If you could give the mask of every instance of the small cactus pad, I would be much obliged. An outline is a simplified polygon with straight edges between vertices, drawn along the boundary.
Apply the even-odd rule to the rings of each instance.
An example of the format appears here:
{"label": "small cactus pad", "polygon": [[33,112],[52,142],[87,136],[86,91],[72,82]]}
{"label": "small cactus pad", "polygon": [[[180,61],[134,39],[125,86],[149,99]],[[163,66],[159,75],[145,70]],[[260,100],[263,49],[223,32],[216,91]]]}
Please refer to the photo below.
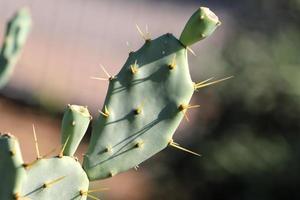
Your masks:
{"label": "small cactus pad", "polygon": [[22,185],[26,177],[25,171],[23,167],[23,162],[18,141],[15,137],[7,134],[3,135],[0,135],[0,176],[1,180],[0,193],[0,200],[6,200],[17,199],[20,195]]}
{"label": "small cactus pad", "polygon": [[23,184],[21,196],[22,198],[34,200],[52,200],[56,199],[71,200],[85,200],[87,196],[83,193],[88,191],[89,181],[86,175],[79,162],[71,157],[65,156],[63,157],[57,157],[46,159],[40,159],[30,166],[28,166],[25,168],[27,172],[27,181]]}
{"label": "small cactus pad", "polygon": [[27,38],[31,28],[31,19],[29,11],[26,7],[18,11],[12,18],[8,23],[7,26],[3,44],[0,53],[0,88],[6,84],[10,77],[12,73],[19,56],[22,48]]}
{"label": "small cactus pad", "polygon": [[190,77],[187,59],[187,49],[171,34],[166,34],[152,41],[147,40],[141,49],[136,52],[130,53],[129,57],[124,66],[114,79],[110,80],[109,88],[102,113],[94,124],[88,152],[85,156],[83,165],[90,179],[90,180],[106,178],[134,167],[158,152],[167,147],[184,114],[179,108],[182,105],[188,105],[194,91],[194,85]]}
{"label": "small cactus pad", "polygon": [[216,15],[208,8],[204,7],[200,7],[191,17],[187,23],[181,35],[179,40],[186,46],[189,46],[211,35],[214,31],[221,23]]}
{"label": "small cactus pad", "polygon": [[65,111],[62,123],[61,134],[61,143],[66,145],[65,146],[63,153],[63,155],[69,156],[73,156],[88,127],[91,119],[91,116],[87,108],[87,107],[75,105],[68,105],[68,106]]}

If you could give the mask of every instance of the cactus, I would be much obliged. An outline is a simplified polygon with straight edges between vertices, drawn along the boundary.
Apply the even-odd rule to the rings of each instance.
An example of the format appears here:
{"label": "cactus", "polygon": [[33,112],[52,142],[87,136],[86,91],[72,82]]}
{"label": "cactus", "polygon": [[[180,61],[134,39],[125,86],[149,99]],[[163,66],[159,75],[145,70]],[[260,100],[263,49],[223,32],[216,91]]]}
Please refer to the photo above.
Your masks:
{"label": "cactus", "polygon": [[76,105],[68,105],[68,106],[65,112],[62,123],[61,134],[62,138],[61,139],[61,143],[66,145],[63,152],[62,151],[63,155],[68,156],[73,156],[83,137],[85,133],[92,118],[88,111],[87,107],[80,106]]}
{"label": "cactus", "polygon": [[124,66],[118,74],[110,79],[108,92],[106,97],[104,109],[94,125],[91,139],[88,151],[84,159],[83,166],[91,180],[106,178],[134,167],[160,151],[170,145],[175,145],[172,138],[175,131],[183,117],[187,109],[197,107],[188,104],[197,86],[191,79],[187,59],[187,46],[203,38],[203,35],[208,36],[220,23],[217,17],[207,8],[200,8],[191,17],[182,33],[180,40],[176,39],[172,34],[166,34],[154,40],[145,37],[145,43],[140,49],[135,52],[131,52]]}
{"label": "cactus", "polygon": [[115,76],[109,76],[109,87],[103,108],[93,125],[92,134],[88,150],[84,157],[83,168],[73,156],[88,127],[91,117],[86,107],[75,105],[70,105],[66,108],[62,123],[61,136],[62,149],[56,157],[48,158],[39,154],[37,139],[34,131],[36,145],[37,157],[32,163],[24,164],[19,149],[18,143],[14,137],[6,135],[0,137],[0,157],[1,161],[0,168],[0,174],[8,184],[0,188],[0,199],[84,199],[89,198],[98,199],[90,193],[98,190],[88,190],[89,181],[107,178],[132,168],[144,161],[168,146],[172,146],[196,155],[198,154],[179,146],[172,138],[175,131],[188,109],[198,107],[198,105],[189,105],[190,100],[194,92],[198,89],[221,81],[226,79],[210,82],[209,79],[199,83],[194,83],[190,77],[187,58],[188,46],[210,35],[220,23],[217,17],[207,8],[200,7],[192,16],[185,27],[179,40],[171,34],[166,34],[153,40],[147,37],[140,31],[145,39],[145,43],[138,51],[129,53],[129,57],[120,72]]}
{"label": "cactus", "polygon": [[6,134],[0,136],[0,158],[1,162],[0,169],[0,173],[2,180],[5,184],[0,187],[0,200],[23,199],[73,199],[71,200],[80,199],[86,199],[87,195],[83,195],[88,191],[89,181],[87,176],[77,159],[69,156],[62,156],[62,152],[56,157],[50,158],[46,158],[38,156],[32,163],[26,164],[23,162],[18,142],[15,137]]}
{"label": "cactus", "polygon": [[8,134],[0,135],[0,173],[1,181],[6,184],[0,187],[0,200],[8,200],[13,198],[17,198],[25,180],[26,174],[25,170],[22,166],[23,162],[19,146],[17,139],[14,136]]}
{"label": "cactus", "polygon": [[89,181],[86,174],[77,160],[71,157],[67,156],[59,157],[55,157],[46,159],[39,159],[33,164],[25,166],[27,176],[22,188],[20,195],[20,197],[25,197],[31,199],[64,199],[68,200],[70,199],[74,200],[78,199],[86,199],[86,195],[82,195],[84,191],[88,191]]}
{"label": "cactus", "polygon": [[179,41],[186,46],[189,46],[211,35],[220,24],[221,26],[221,22],[220,22],[218,17],[208,8],[204,7],[200,7],[191,17],[185,27],[181,35]]}
{"label": "cactus", "polygon": [[0,50],[0,89],[5,86],[12,74],[16,63],[20,55],[22,49],[26,40],[31,29],[31,23],[32,25],[30,14],[28,8],[22,8],[10,19],[7,25],[6,31],[2,47]]}

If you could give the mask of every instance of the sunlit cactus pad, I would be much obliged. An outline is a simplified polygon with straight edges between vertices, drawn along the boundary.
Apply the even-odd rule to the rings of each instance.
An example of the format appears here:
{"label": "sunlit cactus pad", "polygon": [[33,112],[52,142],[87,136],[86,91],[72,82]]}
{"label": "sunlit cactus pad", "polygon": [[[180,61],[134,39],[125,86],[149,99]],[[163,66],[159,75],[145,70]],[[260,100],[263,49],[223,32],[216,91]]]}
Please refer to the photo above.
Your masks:
{"label": "sunlit cactus pad", "polygon": [[74,158],[66,156],[61,157],[57,157],[46,159],[41,159],[36,161],[32,166],[28,166],[26,170],[27,174],[27,181],[23,184],[22,191],[20,196],[28,198],[34,200],[52,200],[56,199],[73,200],[82,200],[86,199],[86,195],[81,194],[85,191],[88,191],[89,181],[86,175],[79,162],[74,159]]}
{"label": "sunlit cactus pad", "polygon": [[66,109],[65,110],[64,116],[62,121],[61,134],[61,143],[66,145],[63,152],[62,151],[63,155],[69,156],[73,156],[77,149],[89,125],[90,121],[92,118],[87,108],[88,107],[76,105],[68,105]]}
{"label": "sunlit cactus pad", "polygon": [[[68,105],[63,118],[61,132],[61,151],[57,156],[50,158],[40,155],[37,138],[34,127],[33,130],[37,159],[30,163],[24,164],[22,158],[17,140],[13,136],[7,135],[0,136],[0,175],[3,183],[0,189],[0,200],[23,200],[27,199],[34,200],[54,200],[58,199],[67,200],[84,200],[88,197],[98,200],[92,193],[101,191],[101,189],[89,190],[89,181],[107,178],[137,166],[169,145],[196,155],[198,154],[182,147],[173,140],[173,135],[183,117],[187,118],[186,111],[191,108],[200,107],[196,105],[190,105],[190,101],[194,92],[198,89],[221,81],[226,79],[210,82],[211,78],[196,84],[191,79],[187,57],[187,53],[191,50],[189,46],[209,36],[220,24],[217,16],[207,8],[201,7],[191,16],[179,39],[169,33],[161,36],[153,40],[146,35],[138,28],[146,43],[136,52],[130,52],[127,60],[123,67],[117,75],[108,77],[109,86],[106,98],[100,115],[95,121],[92,128],[92,134],[88,150],[84,157],[83,168],[73,156],[89,125],[91,117],[86,106]],[[13,59],[18,55],[19,50],[5,48],[10,41],[6,38],[1,54],[0,62],[13,62],[4,59],[9,57]],[[0,88],[1,86],[1,73],[2,68],[0,72]],[[13,36],[19,35],[13,31]],[[23,41],[21,36],[17,41]],[[2,80],[7,79],[6,75]]]}
{"label": "sunlit cactus pad", "polygon": [[165,148],[172,139],[172,136],[180,122],[183,116],[179,106],[188,105],[194,91],[194,85],[190,77],[187,59],[187,49],[171,34],[166,34],[152,41],[146,41],[142,48],[136,52],[132,52],[121,71],[110,82],[103,112],[107,112],[107,116],[101,114],[94,126],[91,141],[88,152],[85,158],[84,167],[90,179],[106,178],[134,167],[153,155]]}
{"label": "sunlit cactus pad", "polygon": [[26,173],[23,167],[23,161],[17,139],[11,135],[5,134],[0,136],[0,177],[2,185],[0,187],[0,199],[3,200],[13,199],[13,198],[17,197],[20,191],[26,177],[25,173]]}
{"label": "sunlit cactus pad", "polygon": [[83,166],[87,173],[90,180],[102,179],[110,177],[127,170],[135,167],[144,161],[169,145],[177,146],[183,150],[178,144],[174,143],[172,138],[175,131],[183,117],[186,110],[195,106],[188,105],[195,90],[202,86],[202,83],[196,84],[192,82],[189,71],[187,56],[188,46],[209,36],[220,24],[217,16],[207,8],[201,7],[192,15],[185,27],[179,40],[175,38],[172,34],[166,34],[154,40],[143,34],[139,27],[137,28],[145,40],[145,44],[138,51],[129,53],[129,57],[121,70],[116,76],[109,77],[109,86],[104,106],[99,117],[94,124],[92,134],[88,151],[84,158]]}

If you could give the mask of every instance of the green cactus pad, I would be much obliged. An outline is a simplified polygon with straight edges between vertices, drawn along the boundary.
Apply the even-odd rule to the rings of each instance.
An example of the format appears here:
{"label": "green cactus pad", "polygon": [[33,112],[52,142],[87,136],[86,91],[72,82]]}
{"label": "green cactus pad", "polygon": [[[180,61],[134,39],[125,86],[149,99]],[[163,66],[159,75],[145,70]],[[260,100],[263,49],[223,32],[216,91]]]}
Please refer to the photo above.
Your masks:
{"label": "green cactus pad", "polygon": [[76,105],[68,105],[64,114],[61,131],[61,143],[66,145],[63,152],[63,155],[69,156],[73,156],[88,127],[91,119],[91,115],[90,115],[88,110],[87,107],[80,106]]}
{"label": "green cactus pad", "polygon": [[27,167],[27,181],[23,185],[21,197],[26,198],[33,200],[52,200],[56,199],[71,200],[85,200],[87,195],[80,195],[84,192],[88,191],[89,181],[79,162],[71,157],[65,156],[63,157],[56,157],[48,159],[41,159],[39,160],[31,166]]}
{"label": "green cactus pad", "polygon": [[181,35],[179,40],[186,46],[189,46],[211,35],[214,31],[221,23],[216,15],[208,8],[204,7],[200,7],[191,17],[188,21]]}
{"label": "green cactus pad", "polygon": [[23,163],[22,156],[20,150],[19,144],[17,140],[14,136],[9,135],[0,135],[0,174],[2,186],[1,184],[0,189],[0,200],[6,200],[17,199],[20,195],[22,185],[26,178],[26,174],[24,168],[22,167]]}
{"label": "green cactus pad", "polygon": [[194,91],[194,84],[190,77],[187,59],[187,49],[172,34],[166,34],[152,41],[147,40],[143,47],[136,52],[130,53],[129,57],[122,69],[110,82],[103,112],[94,124],[88,152],[85,156],[83,165],[88,175],[90,180],[106,178],[134,167],[166,147],[171,140],[174,133],[184,115],[179,108],[182,105],[188,105]]}
{"label": "green cactus pad", "polygon": [[26,40],[31,29],[31,19],[29,11],[26,7],[18,11],[12,18],[8,23],[7,26],[3,44],[0,53],[0,89],[7,83],[9,79],[12,74],[14,67],[18,59],[23,46]]}

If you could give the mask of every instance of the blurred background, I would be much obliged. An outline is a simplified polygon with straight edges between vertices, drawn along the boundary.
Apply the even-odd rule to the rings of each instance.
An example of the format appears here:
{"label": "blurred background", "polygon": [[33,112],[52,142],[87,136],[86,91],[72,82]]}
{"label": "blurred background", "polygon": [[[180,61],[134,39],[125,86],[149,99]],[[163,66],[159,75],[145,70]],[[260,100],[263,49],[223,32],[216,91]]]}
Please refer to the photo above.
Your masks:
{"label": "blurred background", "polygon": [[[136,23],[144,30],[147,24],[153,39],[164,33],[170,32],[179,37],[185,23],[194,11],[200,6],[210,7],[221,19],[222,25],[212,36],[191,47],[198,56],[188,55],[193,80],[200,81],[211,77],[220,78],[234,74],[235,78],[218,85],[200,90],[193,96],[192,103],[201,105],[201,109],[189,111],[190,123],[183,120],[174,137],[183,146],[203,154],[200,158],[177,150],[168,148],[149,160],[141,164],[139,170],[126,172],[110,179],[93,183],[93,187],[106,187],[110,189],[98,195],[101,199],[118,200],[140,200],[157,199],[188,200],[192,199],[223,200],[255,199],[259,200],[300,199],[300,63],[300,0],[212,0],[208,1],[192,0],[179,1],[171,0],[35,0],[0,0],[0,42],[3,38],[5,23],[19,7],[28,6],[32,13],[34,27],[14,74],[8,85],[0,91],[0,132],[9,132],[19,137],[25,161],[30,161],[35,158],[32,124],[36,126],[41,151],[45,154],[55,147],[59,147],[60,122],[65,105],[69,103],[88,105],[95,119],[98,109],[102,107],[108,83],[90,79],[91,76],[105,77],[100,65],[104,65],[111,74],[116,74],[124,63],[129,51],[138,49],[144,42],[135,28]],[[80,160],[86,148],[89,137],[88,133],[77,154]]]}

